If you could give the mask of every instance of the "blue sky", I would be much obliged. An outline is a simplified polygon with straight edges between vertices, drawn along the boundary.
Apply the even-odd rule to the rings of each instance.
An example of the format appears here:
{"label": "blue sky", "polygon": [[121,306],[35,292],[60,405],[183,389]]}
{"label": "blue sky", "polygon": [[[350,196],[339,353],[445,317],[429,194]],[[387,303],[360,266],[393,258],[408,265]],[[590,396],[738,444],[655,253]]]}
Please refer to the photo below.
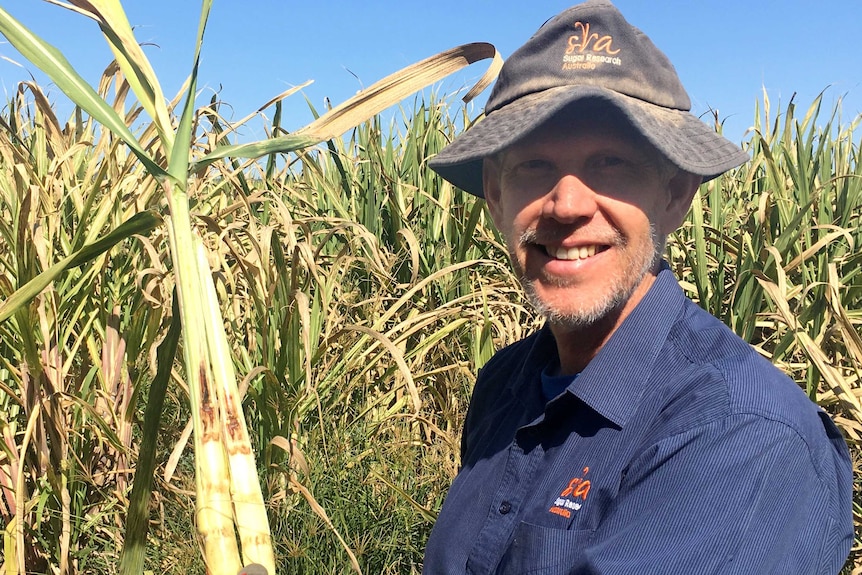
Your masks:
{"label": "blue sky", "polygon": [[[199,85],[204,90],[200,102],[208,101],[215,90],[235,110],[234,118],[241,118],[289,87],[314,80],[303,92],[319,110],[327,97],[336,104],[388,74],[435,53],[463,43],[478,41],[492,42],[506,58],[548,18],[572,4],[555,0],[437,0],[419,3],[411,0],[302,2],[290,0],[215,0],[205,39]],[[766,89],[774,109],[780,101],[783,107],[795,92],[798,107],[805,108],[826,88],[824,101],[829,110],[840,96],[844,100],[842,108],[845,123],[862,112],[862,66],[858,62],[858,29],[862,21],[862,0],[663,0],[616,0],[616,4],[630,22],[643,30],[670,57],[690,94],[696,115],[716,108],[725,122],[725,135],[738,143],[753,121],[755,104]],[[200,4],[193,0],[125,0],[124,7],[168,95],[176,93],[190,68]],[[41,0],[0,0],[4,9],[61,50],[85,78],[95,85],[111,56],[94,22]],[[17,83],[33,73],[41,84],[47,81],[4,41],[0,42],[0,90],[11,95]],[[469,87],[484,71],[486,64],[481,62],[442,82],[438,91],[452,94]],[[313,119],[302,96],[294,95],[285,103],[285,128],[296,129]],[[49,87],[52,100],[63,115],[65,97]],[[479,112],[488,91],[471,108],[472,116]]]}

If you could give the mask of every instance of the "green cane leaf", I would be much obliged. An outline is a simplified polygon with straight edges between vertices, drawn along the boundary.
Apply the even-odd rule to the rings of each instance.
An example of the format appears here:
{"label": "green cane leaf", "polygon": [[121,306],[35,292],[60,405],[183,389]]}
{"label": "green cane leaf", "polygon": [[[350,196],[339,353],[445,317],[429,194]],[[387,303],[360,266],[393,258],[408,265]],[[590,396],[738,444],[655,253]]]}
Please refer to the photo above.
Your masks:
{"label": "green cane leaf", "polygon": [[16,291],[6,300],[0,304],[0,322],[5,321],[20,307],[26,304],[66,271],[74,268],[94,259],[121,241],[133,235],[148,233],[161,223],[161,218],[153,212],[142,212],[135,215],[102,238],[83,247],[50,267],[32,279]]}

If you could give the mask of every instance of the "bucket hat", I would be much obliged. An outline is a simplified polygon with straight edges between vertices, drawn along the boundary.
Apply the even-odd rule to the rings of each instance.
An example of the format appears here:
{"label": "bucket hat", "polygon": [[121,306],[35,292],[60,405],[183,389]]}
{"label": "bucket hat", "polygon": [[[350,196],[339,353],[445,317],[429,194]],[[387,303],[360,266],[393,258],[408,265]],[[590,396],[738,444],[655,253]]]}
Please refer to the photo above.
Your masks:
{"label": "bucket hat", "polygon": [[627,22],[621,13],[608,0],[590,0],[566,10],[548,21],[521,47],[505,61],[485,107],[485,116],[454,140],[429,161],[429,166],[452,184],[479,197],[483,197],[482,172],[483,159],[497,153],[526,136],[558,113],[587,101],[602,101],[618,109],[629,123],[649,142],[679,168],[709,180],[747,161],[748,155],[690,112],[691,102],[672,64],[644,33]]}

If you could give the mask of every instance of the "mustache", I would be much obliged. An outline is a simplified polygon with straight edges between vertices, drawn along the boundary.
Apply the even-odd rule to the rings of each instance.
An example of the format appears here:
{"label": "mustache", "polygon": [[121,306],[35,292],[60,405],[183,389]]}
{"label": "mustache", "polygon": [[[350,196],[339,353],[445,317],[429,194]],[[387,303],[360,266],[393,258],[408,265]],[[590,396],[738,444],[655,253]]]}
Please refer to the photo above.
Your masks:
{"label": "mustache", "polygon": [[614,228],[610,228],[579,233],[582,228],[558,225],[543,225],[530,228],[524,231],[518,239],[518,243],[521,247],[533,244],[558,244],[569,238],[581,236],[592,243],[616,246],[625,246],[628,242],[621,232]]}

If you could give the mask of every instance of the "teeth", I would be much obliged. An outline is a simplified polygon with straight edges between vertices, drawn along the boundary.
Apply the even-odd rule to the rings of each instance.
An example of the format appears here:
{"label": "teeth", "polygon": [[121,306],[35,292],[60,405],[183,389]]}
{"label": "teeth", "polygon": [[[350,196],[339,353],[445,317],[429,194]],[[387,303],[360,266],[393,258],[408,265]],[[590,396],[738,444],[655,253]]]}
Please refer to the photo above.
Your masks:
{"label": "teeth", "polygon": [[553,255],[555,258],[563,260],[577,260],[584,259],[596,255],[596,246],[594,245],[586,246],[568,248],[559,247],[554,250]]}

